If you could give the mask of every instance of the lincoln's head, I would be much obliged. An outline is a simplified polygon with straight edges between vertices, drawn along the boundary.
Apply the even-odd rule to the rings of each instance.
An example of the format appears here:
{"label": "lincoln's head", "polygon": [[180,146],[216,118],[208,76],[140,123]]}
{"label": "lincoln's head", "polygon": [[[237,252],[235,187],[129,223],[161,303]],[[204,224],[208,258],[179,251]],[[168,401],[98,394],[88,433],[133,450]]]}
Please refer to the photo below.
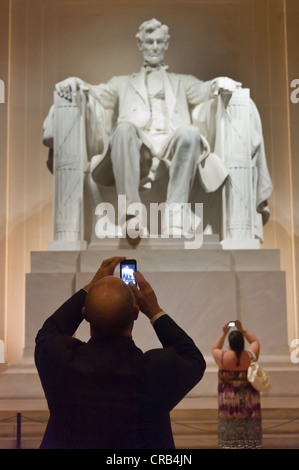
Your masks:
{"label": "lincoln's head", "polygon": [[138,42],[138,46],[143,55],[144,60],[145,64],[148,64],[154,67],[161,65],[163,63],[164,57],[165,52],[168,48],[169,41],[168,26],[164,25],[156,19],[152,19],[143,23],[142,23],[136,36]]}

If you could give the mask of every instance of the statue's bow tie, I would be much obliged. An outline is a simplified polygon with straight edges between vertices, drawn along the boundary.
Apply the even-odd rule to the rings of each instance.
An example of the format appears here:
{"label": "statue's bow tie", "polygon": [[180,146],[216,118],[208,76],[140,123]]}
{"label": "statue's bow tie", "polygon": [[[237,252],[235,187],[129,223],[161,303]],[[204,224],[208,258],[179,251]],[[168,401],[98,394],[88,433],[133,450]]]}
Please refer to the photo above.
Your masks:
{"label": "statue's bow tie", "polygon": [[157,71],[167,70],[168,68],[169,67],[163,64],[162,64],[156,67],[152,66],[149,64],[145,63],[144,66],[146,73],[149,73]]}

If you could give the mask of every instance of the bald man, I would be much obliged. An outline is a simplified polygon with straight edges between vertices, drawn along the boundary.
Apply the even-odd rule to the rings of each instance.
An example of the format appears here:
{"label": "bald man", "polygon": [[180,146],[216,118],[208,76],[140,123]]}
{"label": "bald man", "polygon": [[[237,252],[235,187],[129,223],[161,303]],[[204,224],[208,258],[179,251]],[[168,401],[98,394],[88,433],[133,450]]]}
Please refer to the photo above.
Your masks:
{"label": "bald man", "polygon": [[[45,449],[174,449],[174,444],[169,413],[202,378],[206,365],[203,356],[192,340],[160,307],[154,290],[139,272],[135,273],[138,287],[133,284],[127,285],[119,278],[114,276],[114,269],[124,257],[112,257],[104,261],[90,283],[76,293],[46,320],[36,337],[35,360],[50,412],[50,417],[41,445]],[[132,338],[133,327],[140,310],[147,316],[162,344],[162,348],[142,352],[135,344]],[[91,339],[86,343],[72,337],[83,319],[90,323]]]}
{"label": "bald man", "polygon": [[132,292],[130,288],[119,278],[111,276],[107,276],[97,282],[90,290],[86,298],[85,305],[82,310],[83,316],[90,324],[91,332],[91,336],[96,336],[100,338],[111,338],[121,336],[132,337],[133,322],[137,319],[139,310]]}

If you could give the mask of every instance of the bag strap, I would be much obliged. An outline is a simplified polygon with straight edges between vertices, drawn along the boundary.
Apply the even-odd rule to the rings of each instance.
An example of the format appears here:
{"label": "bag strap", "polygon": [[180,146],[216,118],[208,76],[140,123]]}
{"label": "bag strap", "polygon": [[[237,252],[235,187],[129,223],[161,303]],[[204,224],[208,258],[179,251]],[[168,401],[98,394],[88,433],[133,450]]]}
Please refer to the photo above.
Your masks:
{"label": "bag strap", "polygon": [[257,359],[253,351],[249,349],[247,351],[250,357],[252,362],[256,361]]}
{"label": "bag strap", "polygon": [[221,354],[221,365],[223,365],[223,358],[226,351],[223,350]]}

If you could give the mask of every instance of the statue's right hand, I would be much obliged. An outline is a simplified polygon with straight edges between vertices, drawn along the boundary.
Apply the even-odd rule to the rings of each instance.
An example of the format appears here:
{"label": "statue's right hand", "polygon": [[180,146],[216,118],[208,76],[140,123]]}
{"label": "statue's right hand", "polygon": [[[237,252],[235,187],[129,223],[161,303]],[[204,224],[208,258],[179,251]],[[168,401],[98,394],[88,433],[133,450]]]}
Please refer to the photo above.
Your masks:
{"label": "statue's right hand", "polygon": [[79,88],[84,85],[84,81],[77,77],[71,77],[57,83],[55,86],[55,88],[59,96],[66,99],[70,101],[72,101],[73,92],[74,93],[76,93]]}

